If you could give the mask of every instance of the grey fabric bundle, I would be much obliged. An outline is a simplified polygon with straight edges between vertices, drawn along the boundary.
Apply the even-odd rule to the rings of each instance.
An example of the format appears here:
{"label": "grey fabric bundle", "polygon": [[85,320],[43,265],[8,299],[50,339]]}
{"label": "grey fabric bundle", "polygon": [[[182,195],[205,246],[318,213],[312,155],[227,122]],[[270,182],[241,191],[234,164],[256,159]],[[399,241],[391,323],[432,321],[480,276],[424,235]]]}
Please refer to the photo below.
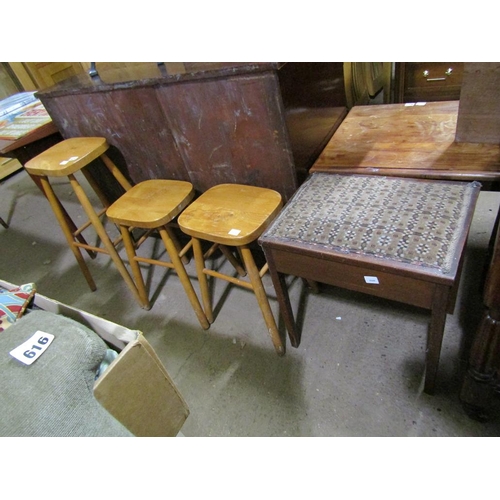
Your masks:
{"label": "grey fabric bundle", "polygon": [[[95,332],[71,319],[43,311],[31,311],[0,335],[0,436],[41,436],[64,437],[75,436],[131,436],[130,432],[104,409],[94,397],[93,388],[96,372],[106,354],[107,346]],[[53,334],[55,338],[48,348],[33,364],[28,366],[13,358],[9,352],[31,337],[37,330]]]}

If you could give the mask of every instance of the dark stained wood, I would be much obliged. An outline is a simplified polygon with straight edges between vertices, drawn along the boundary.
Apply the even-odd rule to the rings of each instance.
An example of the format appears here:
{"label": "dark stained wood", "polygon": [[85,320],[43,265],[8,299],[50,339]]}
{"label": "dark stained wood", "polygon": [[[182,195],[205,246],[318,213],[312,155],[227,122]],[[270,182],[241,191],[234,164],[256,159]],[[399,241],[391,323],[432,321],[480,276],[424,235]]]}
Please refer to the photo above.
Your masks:
{"label": "dark stained wood", "polygon": [[[381,259],[360,254],[340,252],[334,248],[292,239],[278,238],[267,232],[258,239],[265,255],[279,304],[281,314],[293,347],[298,347],[301,340],[301,331],[297,328],[285,280],[285,275],[294,275],[309,281],[315,281],[404,303],[430,310],[431,314],[427,349],[424,391],[432,395],[434,391],[447,312],[452,314],[455,303],[462,266],[462,257],[480,186],[476,186],[475,191],[460,233],[452,268],[445,274],[439,270],[393,260]],[[379,283],[375,286],[366,283],[365,276],[376,276]],[[284,209],[295,203],[293,198]],[[426,179],[419,182],[433,182]]]}
{"label": "dark stained wood", "polygon": [[[345,99],[339,101],[340,89],[328,103],[335,111],[321,114],[312,129],[290,133],[280,83],[281,74],[285,75],[295,63],[184,63],[182,72],[169,75],[165,67],[154,64],[99,72],[99,78],[92,78],[84,73],[37,94],[65,138],[80,136],[103,136],[113,147],[109,155],[119,167],[134,183],[151,178],[165,178],[190,181],[199,193],[223,182],[248,184],[277,190],[287,201],[298,187],[298,171],[307,170],[319,153],[327,137],[343,118]],[[324,110],[323,91],[309,97],[309,107]],[[317,77],[321,82],[338,71],[337,66],[334,72],[319,71]],[[306,94],[310,86],[300,89],[301,80],[296,82],[295,95]],[[106,191],[107,179],[101,179]],[[315,77],[313,72],[308,78],[311,82]],[[99,173],[94,168],[93,173],[99,179]]]}
{"label": "dark stained wood", "polygon": [[460,99],[460,94],[464,68],[464,62],[399,62],[395,63],[394,76],[394,102],[399,103],[423,101],[439,101],[456,100]]}
{"label": "dark stained wood", "polygon": [[465,63],[457,125],[456,140],[462,142],[500,144],[500,95],[499,91],[500,85],[500,63]]}
{"label": "dark stained wood", "polygon": [[476,331],[469,357],[467,371],[463,381],[460,397],[465,410],[471,417],[480,420],[489,420],[494,416],[498,417],[498,403],[496,407],[497,413],[493,411],[498,400],[500,389],[500,234],[497,223],[493,241],[494,245],[483,292],[483,298],[484,308],[481,320]]}
{"label": "dark stained wood", "polygon": [[352,108],[312,167],[310,172],[326,172],[333,173],[386,175],[435,179],[493,181],[500,181],[500,145],[457,142],[455,138],[459,106],[459,101],[446,101],[444,102],[429,102],[422,106],[399,104],[360,106]]}
{"label": "dark stained wood", "polygon": [[343,62],[329,63],[287,63],[280,66],[278,73],[281,94],[285,111],[285,118],[298,177],[300,183],[305,179],[312,165],[344,118],[347,114],[347,104]]}
{"label": "dark stained wood", "polygon": [[189,178],[198,190],[204,191],[220,183],[239,183],[262,187],[270,187],[288,198],[296,186],[293,159],[286,136],[286,126],[282,118],[281,104],[277,79],[272,72],[255,75],[242,75],[237,78],[216,79],[191,82],[181,85],[163,86],[157,89],[158,100],[163,110]]}

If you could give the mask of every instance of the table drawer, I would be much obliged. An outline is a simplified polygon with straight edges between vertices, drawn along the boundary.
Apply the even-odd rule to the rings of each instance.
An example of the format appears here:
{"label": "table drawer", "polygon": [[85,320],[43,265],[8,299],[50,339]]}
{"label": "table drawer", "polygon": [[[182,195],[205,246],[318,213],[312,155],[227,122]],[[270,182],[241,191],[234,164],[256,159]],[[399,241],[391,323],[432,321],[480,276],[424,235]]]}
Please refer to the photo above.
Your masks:
{"label": "table drawer", "polygon": [[284,274],[288,274],[327,284],[384,298],[424,308],[431,309],[434,291],[438,284],[425,280],[392,273],[354,264],[333,261],[273,248],[266,251],[266,254],[272,253],[272,259],[277,271]]}
{"label": "table drawer", "polygon": [[435,101],[454,100],[459,100],[464,66],[463,62],[409,62],[396,64],[396,73],[398,81],[396,89],[397,102]]}

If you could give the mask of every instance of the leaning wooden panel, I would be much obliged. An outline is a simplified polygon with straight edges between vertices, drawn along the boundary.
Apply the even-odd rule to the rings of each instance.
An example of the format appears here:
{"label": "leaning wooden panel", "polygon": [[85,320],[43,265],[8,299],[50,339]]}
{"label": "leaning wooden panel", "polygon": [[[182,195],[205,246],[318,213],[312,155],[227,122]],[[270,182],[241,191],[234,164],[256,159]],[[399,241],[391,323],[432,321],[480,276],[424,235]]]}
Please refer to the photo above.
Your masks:
{"label": "leaning wooden panel", "polygon": [[226,63],[221,65],[194,63],[189,73],[171,75],[159,68],[149,68],[147,74],[142,71],[121,73],[102,72],[97,79],[82,75],[37,93],[65,137],[74,137],[78,135],[106,137],[122,157],[122,163],[116,158],[112,158],[118,166],[123,164],[134,182],[154,178],[171,178],[192,182],[196,190],[203,191],[216,183],[235,182],[266,187],[277,190],[287,200],[297,188],[297,177],[283,110],[275,63]]}
{"label": "leaning wooden panel", "polygon": [[498,90],[500,86],[500,62],[490,63],[465,63],[460,98],[460,104],[458,112],[456,138],[457,142],[500,144],[500,96]]}
{"label": "leaning wooden panel", "polygon": [[283,113],[277,78],[273,71],[250,75],[240,75],[233,77],[185,82],[181,85],[162,85],[157,89],[158,99],[184,162],[189,166],[190,180],[197,189],[203,192],[216,185],[226,183],[239,183],[274,189],[288,199],[296,189],[296,175],[285,122],[282,118]]}
{"label": "leaning wooden panel", "polygon": [[172,437],[177,435],[189,414],[188,406],[177,389],[160,360],[144,336],[139,335],[138,339],[128,344],[119,356],[96,382],[94,388],[94,395],[101,405],[135,435],[141,437]]}
{"label": "leaning wooden panel", "polygon": [[155,89],[150,86],[130,89],[117,89],[111,92],[78,93],[50,98],[43,98],[48,111],[65,138],[92,136],[106,137],[109,144],[113,147],[110,153],[116,163],[135,183],[152,178],[170,178],[180,180],[189,180],[189,176],[183,161],[179,154],[170,130],[165,120],[164,114],[158,102]]}

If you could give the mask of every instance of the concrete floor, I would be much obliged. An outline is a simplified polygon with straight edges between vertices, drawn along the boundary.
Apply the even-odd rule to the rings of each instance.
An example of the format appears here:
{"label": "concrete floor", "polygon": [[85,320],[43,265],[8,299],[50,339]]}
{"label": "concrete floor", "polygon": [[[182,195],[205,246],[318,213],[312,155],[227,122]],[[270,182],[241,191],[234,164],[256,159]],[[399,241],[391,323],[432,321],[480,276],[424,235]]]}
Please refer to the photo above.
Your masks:
{"label": "concrete floor", "polygon": [[[254,297],[251,293],[219,281],[215,285],[215,322],[207,332],[202,330],[185,297],[176,275],[161,268],[145,270],[153,301],[153,308],[149,312],[139,308],[106,254],[89,263],[98,291],[90,291],[67,245],[46,200],[23,170],[1,182],[0,216],[11,225],[8,230],[0,226],[0,278],[15,284],[35,282],[40,293],[134,329],[140,329],[154,347],[189,405],[191,413],[181,432],[187,436],[500,436],[500,418],[483,424],[472,420],[464,413],[458,397],[471,341],[481,312],[480,282],[490,235],[500,202],[500,193],[483,191],[480,195],[467,247],[465,264],[455,314],[448,315],[435,396],[422,393],[426,336],[430,314],[424,310],[331,287],[324,287],[319,295],[308,293],[300,280],[290,278],[290,292],[302,329],[302,343],[298,349],[288,346],[286,357],[280,358],[276,355]],[[77,205],[68,183],[61,181],[55,186],[71,215],[77,220]],[[264,282],[276,316],[278,308],[270,278],[266,275]],[[194,267],[191,262],[187,268],[197,290]],[[149,250],[158,243],[152,238]]]}

